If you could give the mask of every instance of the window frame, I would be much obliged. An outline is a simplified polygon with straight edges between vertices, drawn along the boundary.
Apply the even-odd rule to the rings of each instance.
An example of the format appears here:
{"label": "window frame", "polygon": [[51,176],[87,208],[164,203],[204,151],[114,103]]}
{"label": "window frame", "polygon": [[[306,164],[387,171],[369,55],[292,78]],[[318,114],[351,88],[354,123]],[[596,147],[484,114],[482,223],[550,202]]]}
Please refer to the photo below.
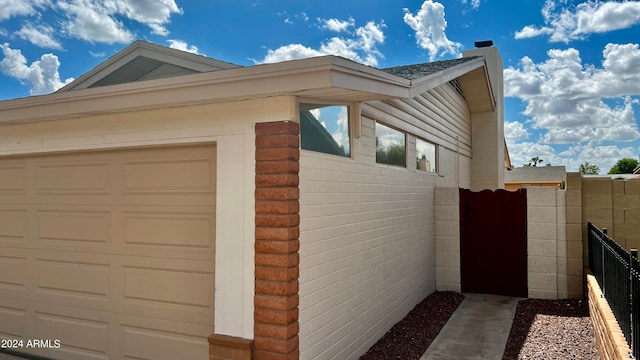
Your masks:
{"label": "window frame", "polygon": [[438,144],[435,143],[418,136],[415,136],[416,142],[415,141],[416,149],[416,159],[419,160],[417,157],[418,155],[418,141],[422,141],[428,144],[430,144],[434,146],[434,162],[433,166],[434,170],[433,171],[425,170],[420,170],[417,165],[416,169],[418,172],[434,174],[439,174],[439,163],[438,158],[439,152],[439,148]]}
{"label": "window frame", "polygon": [[341,159],[354,159],[354,145],[355,141],[353,140],[360,137],[360,133],[359,129],[361,112],[360,109],[360,104],[357,102],[335,101],[323,101],[316,99],[312,99],[301,97],[297,97],[295,103],[296,119],[301,126],[300,110],[302,104],[318,105],[319,107],[340,106],[347,106],[348,122],[349,152],[348,156],[330,153],[309,149],[304,149],[302,146],[302,128],[299,137],[300,141],[300,150],[307,151],[312,153],[335,157]]}
{"label": "window frame", "polygon": [[393,164],[381,162],[378,162],[378,158],[377,154],[378,148],[377,144],[374,144],[375,154],[374,153],[375,161],[376,165],[380,165],[389,166],[396,168],[402,168],[407,169],[407,165],[408,161],[407,162],[408,150],[408,137],[409,133],[397,127],[390,125],[384,121],[374,120],[374,138],[377,142],[378,137],[376,132],[378,124],[390,129],[401,133],[404,137],[404,162],[402,165],[398,164]]}

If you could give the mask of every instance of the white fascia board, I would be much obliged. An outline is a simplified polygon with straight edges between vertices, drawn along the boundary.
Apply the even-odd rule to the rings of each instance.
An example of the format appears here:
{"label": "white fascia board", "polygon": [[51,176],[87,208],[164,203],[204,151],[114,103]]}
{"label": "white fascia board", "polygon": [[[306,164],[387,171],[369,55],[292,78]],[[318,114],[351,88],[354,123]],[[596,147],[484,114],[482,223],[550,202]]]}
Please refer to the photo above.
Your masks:
{"label": "white fascia board", "polygon": [[408,96],[409,81],[351,61],[331,56],[246,67],[154,80],[55,93],[0,102],[0,125],[8,125],[131,111],[180,106],[284,95],[291,95],[311,89],[340,88],[370,94],[371,99]]}
{"label": "white fascia board", "polygon": [[479,57],[479,58],[471,60],[435,73],[413,80],[411,84],[410,95],[410,99],[457,78],[471,71],[484,66],[485,69],[488,91],[491,92],[491,88],[485,62],[484,57]]}

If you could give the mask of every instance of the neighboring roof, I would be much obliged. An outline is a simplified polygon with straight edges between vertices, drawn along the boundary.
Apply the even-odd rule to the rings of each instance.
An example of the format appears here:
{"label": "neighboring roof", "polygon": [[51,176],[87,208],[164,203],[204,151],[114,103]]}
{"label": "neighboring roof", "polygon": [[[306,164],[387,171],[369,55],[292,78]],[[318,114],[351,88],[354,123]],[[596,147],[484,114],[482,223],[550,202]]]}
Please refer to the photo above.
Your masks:
{"label": "neighboring roof", "polygon": [[437,61],[433,62],[385,68],[381,69],[382,71],[411,80],[418,79],[447,69],[467,62],[479,58],[478,56],[473,56],[469,57],[450,60]]}
{"label": "neighboring roof", "polygon": [[505,183],[516,183],[539,182],[564,182],[566,178],[566,170],[565,166],[525,166],[505,171]]}
{"label": "neighboring roof", "polygon": [[[323,101],[344,101],[355,102],[412,98],[455,79],[461,84],[471,113],[495,110],[495,103],[484,57],[474,57],[403,67],[385,71],[336,56],[326,56],[244,67],[237,65],[142,41],[137,41],[55,93],[11,100],[0,101],[0,126],[150,109],[245,100],[279,96],[295,96]],[[401,69],[414,71],[411,79],[390,73]]]}
{"label": "neighboring roof", "polygon": [[142,81],[206,72],[236,68],[241,66],[230,63],[183,51],[174,49],[140,40],[138,40],[100,64],[85,74],[57,91],[64,92],[74,90]]}
{"label": "neighboring roof", "polygon": [[625,180],[623,181],[632,180],[640,180],[640,175],[636,174],[606,174],[602,175],[583,175],[583,178],[589,178],[587,179],[598,178],[608,178],[612,180]]}

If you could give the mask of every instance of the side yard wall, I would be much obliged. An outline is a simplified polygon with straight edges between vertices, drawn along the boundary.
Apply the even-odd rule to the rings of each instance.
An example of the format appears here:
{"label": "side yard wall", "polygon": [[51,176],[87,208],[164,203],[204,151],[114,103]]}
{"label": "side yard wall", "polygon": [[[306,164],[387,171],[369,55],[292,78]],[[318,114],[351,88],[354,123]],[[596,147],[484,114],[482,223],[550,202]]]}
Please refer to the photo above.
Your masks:
{"label": "side yard wall", "polygon": [[[451,148],[455,146],[455,136],[450,136],[450,132],[469,132],[469,124],[464,111],[449,108],[439,102],[452,95],[445,89],[426,93],[422,100],[385,102],[362,104],[361,136],[353,140],[353,158],[344,158],[303,150],[300,157],[300,359],[357,359],[420,301],[435,290],[434,189],[446,183],[456,186],[459,181],[468,184],[468,157]],[[375,119],[407,132],[407,164],[415,164],[415,137],[419,136],[438,145],[439,173],[416,171],[415,166],[399,167],[375,164]],[[438,119],[444,114],[459,114],[455,125]],[[404,114],[398,108],[416,116],[404,122],[394,116]],[[440,128],[438,135],[426,131]],[[444,142],[439,136],[447,136],[449,140]]]}
{"label": "side yard wall", "polygon": [[581,184],[583,207],[583,238],[586,250],[587,223],[591,222],[599,228],[607,228],[609,236],[614,239],[622,246],[627,249],[640,247],[640,234],[637,230],[640,226],[640,181],[634,180],[612,180],[607,177],[581,177]]}
{"label": "side yard wall", "polygon": [[627,343],[615,317],[607,301],[602,295],[601,290],[595,277],[591,275],[587,275],[588,299],[589,303],[590,317],[593,324],[598,351],[601,360],[609,360],[628,359],[631,351]]}
{"label": "side yard wall", "polygon": [[[567,239],[567,215],[566,208],[567,196],[565,191],[540,187],[529,187],[527,191],[528,253],[528,278],[529,296],[536,298],[582,298],[582,256],[580,239]],[[458,188],[437,188],[435,195],[436,217],[436,266],[437,290],[446,291],[446,290],[461,291],[460,275],[460,260],[459,203]]]}

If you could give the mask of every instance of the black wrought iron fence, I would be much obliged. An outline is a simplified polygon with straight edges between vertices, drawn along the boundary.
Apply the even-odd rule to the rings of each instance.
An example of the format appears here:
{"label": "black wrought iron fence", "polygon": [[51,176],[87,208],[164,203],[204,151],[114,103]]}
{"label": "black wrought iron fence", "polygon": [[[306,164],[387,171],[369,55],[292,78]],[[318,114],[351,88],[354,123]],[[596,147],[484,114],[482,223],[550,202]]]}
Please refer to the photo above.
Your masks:
{"label": "black wrought iron fence", "polygon": [[617,320],[626,339],[629,344],[636,359],[640,359],[640,264],[637,259],[637,251],[633,254],[628,252],[607,235],[606,229],[600,230],[589,222],[588,232],[589,267],[597,280],[608,303]]}

